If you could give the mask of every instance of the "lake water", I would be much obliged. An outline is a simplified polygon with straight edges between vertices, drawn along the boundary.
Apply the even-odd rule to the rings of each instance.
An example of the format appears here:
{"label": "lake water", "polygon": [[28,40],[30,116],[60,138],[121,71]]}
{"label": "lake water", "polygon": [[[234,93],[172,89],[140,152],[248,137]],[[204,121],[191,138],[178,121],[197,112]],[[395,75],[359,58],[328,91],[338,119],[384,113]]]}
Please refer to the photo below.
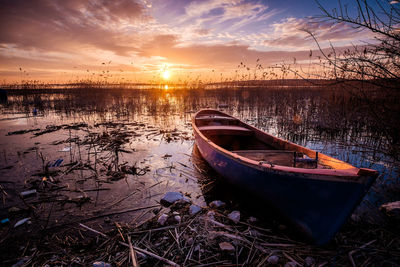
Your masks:
{"label": "lake water", "polygon": [[[34,205],[34,214],[40,223],[53,226],[88,218],[115,216],[126,223],[136,224],[154,216],[154,207],[166,191],[182,191],[197,205],[206,205],[205,192],[212,191],[214,174],[196,153],[191,126],[191,117],[197,111],[204,108],[219,109],[269,133],[361,167],[376,169],[380,172],[379,178],[354,215],[366,221],[378,222],[382,219],[377,209],[383,202],[396,200],[399,184],[399,168],[398,155],[393,152],[393,136],[381,130],[379,122],[368,114],[370,107],[359,99],[346,93],[319,88],[256,88],[200,90],[170,89],[122,90],[118,89],[40,90],[24,93],[13,91],[9,93],[7,102],[1,104],[0,127],[0,184],[7,194],[3,196],[1,216],[5,216],[10,208]],[[34,188],[38,193],[21,201],[19,193]],[[57,160],[62,160],[61,166],[54,166]],[[223,196],[211,195],[212,200]],[[15,133],[23,130],[32,130],[25,133]],[[144,209],[124,212],[139,207]]]}

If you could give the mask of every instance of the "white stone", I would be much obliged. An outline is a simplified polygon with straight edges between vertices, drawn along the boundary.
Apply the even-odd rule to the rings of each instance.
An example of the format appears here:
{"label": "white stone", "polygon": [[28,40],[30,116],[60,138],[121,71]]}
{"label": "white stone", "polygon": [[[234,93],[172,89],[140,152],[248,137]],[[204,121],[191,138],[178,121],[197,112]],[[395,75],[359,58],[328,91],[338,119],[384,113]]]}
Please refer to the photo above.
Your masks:
{"label": "white stone", "polygon": [[158,222],[160,225],[164,225],[168,219],[168,215],[167,214],[163,214],[158,218]]}
{"label": "white stone", "polygon": [[211,208],[218,208],[222,207],[226,205],[223,201],[217,200],[212,201],[209,205]]}
{"label": "white stone", "polygon": [[189,209],[189,211],[190,215],[194,215],[200,212],[202,209],[201,207],[196,205],[192,204]]}
{"label": "white stone", "polygon": [[233,211],[228,215],[229,219],[231,219],[234,223],[238,223],[240,220],[240,212],[238,211]]}

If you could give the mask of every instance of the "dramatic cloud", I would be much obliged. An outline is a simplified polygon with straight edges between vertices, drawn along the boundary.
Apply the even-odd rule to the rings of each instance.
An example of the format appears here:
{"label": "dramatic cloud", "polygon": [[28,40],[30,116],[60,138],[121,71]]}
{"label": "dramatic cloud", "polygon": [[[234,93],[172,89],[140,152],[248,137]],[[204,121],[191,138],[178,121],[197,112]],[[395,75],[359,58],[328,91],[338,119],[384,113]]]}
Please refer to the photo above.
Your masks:
{"label": "dramatic cloud", "polygon": [[137,72],[139,77],[152,77],[164,66],[170,66],[183,72],[210,71],[214,69],[232,70],[241,62],[254,65],[258,58],[266,66],[278,63],[292,61],[295,57],[299,62],[308,58],[309,50],[315,48],[315,42],[303,30],[308,30],[316,36],[323,47],[328,47],[330,42],[335,42],[335,47],[344,47],[359,40],[365,40],[369,36],[346,25],[311,21],[306,16],[315,15],[317,8],[313,0],[305,3],[294,2],[288,5],[286,1],[235,0],[49,0],[0,0],[0,80],[19,76],[21,67],[33,76],[37,74],[59,80],[60,73],[76,73],[87,76],[87,70],[102,71],[105,67],[102,63],[112,61],[107,66],[107,70],[114,73]]}
{"label": "dramatic cloud", "polygon": [[87,1],[73,0],[69,1],[45,0],[30,1],[20,0],[5,0],[1,1],[0,18],[0,43],[7,44],[12,44],[20,48],[34,48],[49,51],[65,51],[72,52],[77,49],[81,49],[87,47],[92,47],[110,51],[122,55],[135,50],[132,37],[127,37],[121,30],[121,24],[133,22],[140,19],[146,19],[141,5],[131,0],[97,1]]}
{"label": "dramatic cloud", "polygon": [[[234,68],[241,62],[254,65],[258,58],[265,64],[270,65],[278,63],[289,62],[287,61],[293,62],[294,58],[300,61],[309,58],[309,50],[295,51],[259,51],[252,49],[246,45],[231,44],[217,45],[195,45],[183,47],[179,45],[178,39],[176,36],[168,35],[160,35],[162,36],[157,36],[152,40],[141,47],[139,55],[143,57],[148,57],[157,56],[165,59],[165,61],[177,64],[188,64],[201,67],[214,66],[221,66]],[[319,52],[314,52],[314,56],[319,55]]]}
{"label": "dramatic cloud", "polygon": [[342,41],[354,40],[370,37],[363,31],[354,28],[344,23],[334,23],[326,21],[318,21],[314,19],[306,18],[299,18],[299,19],[291,17],[286,19],[282,22],[273,24],[273,38],[264,41],[266,45],[278,47],[296,47],[302,49],[307,46],[308,46],[314,42],[313,38],[311,37],[309,33],[313,34],[321,44],[327,44],[327,42],[337,41],[344,42]]}

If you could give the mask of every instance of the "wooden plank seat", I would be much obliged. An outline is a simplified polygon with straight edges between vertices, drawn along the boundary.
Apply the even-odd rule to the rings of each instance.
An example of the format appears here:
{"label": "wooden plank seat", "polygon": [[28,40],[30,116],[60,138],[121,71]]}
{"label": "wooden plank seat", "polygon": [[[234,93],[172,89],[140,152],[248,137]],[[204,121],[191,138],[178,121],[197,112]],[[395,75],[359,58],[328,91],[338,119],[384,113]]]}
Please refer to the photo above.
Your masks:
{"label": "wooden plank seat", "polygon": [[253,131],[244,127],[233,125],[215,125],[211,126],[202,126],[198,127],[199,130],[205,134],[210,135],[240,135],[249,136],[253,135]]}
{"label": "wooden plank seat", "polygon": [[231,117],[222,116],[214,115],[205,115],[207,116],[202,116],[196,117],[196,121],[239,121],[238,119]]}

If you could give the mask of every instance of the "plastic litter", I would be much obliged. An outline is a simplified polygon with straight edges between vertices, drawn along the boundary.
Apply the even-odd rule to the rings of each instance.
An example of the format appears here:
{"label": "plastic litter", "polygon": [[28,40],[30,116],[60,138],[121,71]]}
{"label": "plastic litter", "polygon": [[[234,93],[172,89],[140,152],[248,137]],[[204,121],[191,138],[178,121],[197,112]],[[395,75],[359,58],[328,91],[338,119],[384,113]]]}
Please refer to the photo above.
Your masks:
{"label": "plastic litter", "polygon": [[25,223],[31,219],[30,217],[26,218],[25,218],[18,221],[14,226],[14,228],[15,228]]}
{"label": "plastic litter", "polygon": [[31,195],[33,195],[37,193],[36,189],[31,189],[33,190],[29,190],[21,192],[20,195],[23,197],[27,197]]}
{"label": "plastic litter", "polygon": [[62,149],[58,151],[60,152],[69,152],[71,149],[71,147],[65,147]]}

